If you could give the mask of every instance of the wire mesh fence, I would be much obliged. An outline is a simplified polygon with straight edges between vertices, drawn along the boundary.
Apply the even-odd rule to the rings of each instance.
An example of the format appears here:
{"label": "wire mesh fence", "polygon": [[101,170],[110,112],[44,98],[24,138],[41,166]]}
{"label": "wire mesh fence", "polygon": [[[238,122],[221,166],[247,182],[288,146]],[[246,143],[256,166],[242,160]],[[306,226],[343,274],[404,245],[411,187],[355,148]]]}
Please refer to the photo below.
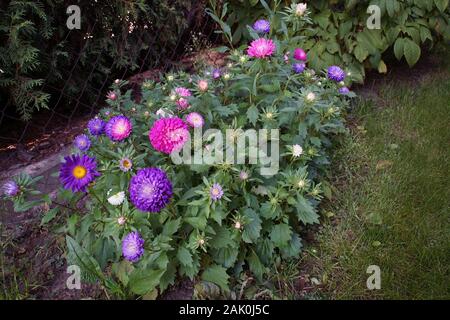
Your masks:
{"label": "wire mesh fence", "polygon": [[[25,165],[47,158],[71,143],[73,136],[81,132],[88,120],[105,104],[106,94],[111,83],[116,79],[128,79],[136,85],[148,78],[154,78],[168,71],[185,67],[180,61],[197,51],[216,44],[219,40],[214,31],[214,25],[205,12],[204,7],[200,5],[178,13],[187,23],[178,29],[178,38],[173,41],[167,41],[165,35],[176,21],[165,21],[154,27],[145,23],[133,25],[133,21],[127,21],[122,24],[121,36],[115,37],[111,32],[111,40],[116,42],[116,48],[122,48],[131,56],[135,58],[133,63],[118,65],[117,60],[109,58],[105,47],[96,51],[92,49],[99,23],[99,15],[94,19],[83,19],[83,29],[67,29],[61,38],[70,48],[69,55],[71,63],[62,70],[57,70],[62,74],[57,82],[50,78],[55,70],[49,70],[40,90],[50,93],[48,108],[34,113],[30,121],[23,121],[18,113],[12,99],[7,99],[0,107],[0,160],[2,164],[2,176]],[[50,55],[42,58],[43,59],[53,59]]]}

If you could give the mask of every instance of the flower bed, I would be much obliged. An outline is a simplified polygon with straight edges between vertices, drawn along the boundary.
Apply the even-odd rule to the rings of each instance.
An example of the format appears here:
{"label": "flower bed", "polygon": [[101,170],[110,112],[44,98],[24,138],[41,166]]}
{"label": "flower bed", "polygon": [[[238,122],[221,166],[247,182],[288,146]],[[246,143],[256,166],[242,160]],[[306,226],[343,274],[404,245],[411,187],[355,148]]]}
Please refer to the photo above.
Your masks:
{"label": "flower bed", "polygon": [[[113,84],[107,100],[110,106],[89,122],[86,132],[74,140],[75,153],[65,158],[59,173],[62,186],[57,202],[65,201],[64,207],[56,206],[43,217],[44,223],[68,210],[67,226],[61,230],[67,234],[68,263],[80,266],[84,279],[98,279],[116,297],[152,294],[163,291],[180,276],[212,282],[225,291],[230,290],[230,284],[243,273],[251,273],[261,281],[269,271],[270,267],[281,260],[298,257],[302,247],[301,231],[307,225],[319,222],[318,206],[324,194],[329,192],[324,176],[329,163],[327,151],[336,135],[345,132],[343,114],[352,94],[345,85],[346,73],[336,65],[319,74],[307,68],[307,53],[296,47],[299,39],[279,29],[270,40],[267,35],[270,25],[265,21],[259,21],[252,31],[254,39],[246,49],[232,51],[226,67],[194,75],[179,73],[166,75],[165,80],[159,83],[148,81],[142,85],[142,100],[136,104],[131,98],[131,92],[123,90],[127,82],[118,80]],[[14,201],[16,210],[21,211],[44,201],[49,206],[56,202],[45,195],[42,201],[29,201],[33,181],[28,177],[22,176],[4,186],[6,196]],[[299,28],[308,21],[307,17],[286,11],[285,28]],[[75,210],[77,201],[88,194],[85,208]]]}

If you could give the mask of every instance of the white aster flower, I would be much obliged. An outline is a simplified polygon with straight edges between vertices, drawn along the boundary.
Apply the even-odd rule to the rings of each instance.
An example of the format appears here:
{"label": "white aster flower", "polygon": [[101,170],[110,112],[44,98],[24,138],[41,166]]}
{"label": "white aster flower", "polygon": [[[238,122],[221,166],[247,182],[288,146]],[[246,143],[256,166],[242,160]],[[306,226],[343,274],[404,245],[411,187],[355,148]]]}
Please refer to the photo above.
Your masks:
{"label": "white aster flower", "polygon": [[296,144],[292,146],[292,154],[294,157],[298,157],[303,154],[303,149],[300,145]]}
{"label": "white aster flower", "polygon": [[117,206],[122,204],[125,198],[125,192],[123,191],[121,191],[111,196],[107,199],[110,204],[114,206]]}

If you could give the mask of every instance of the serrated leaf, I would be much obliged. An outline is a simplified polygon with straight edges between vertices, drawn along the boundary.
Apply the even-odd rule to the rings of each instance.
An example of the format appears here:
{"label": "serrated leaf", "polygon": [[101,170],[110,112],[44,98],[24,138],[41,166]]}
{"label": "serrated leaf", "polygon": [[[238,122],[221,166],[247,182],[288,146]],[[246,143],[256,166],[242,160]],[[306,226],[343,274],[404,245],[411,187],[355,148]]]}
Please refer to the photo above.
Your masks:
{"label": "serrated leaf", "polygon": [[280,248],[286,246],[288,242],[291,238],[291,232],[292,234],[291,228],[286,224],[282,223],[280,224],[274,225],[271,232],[270,233],[270,238],[271,240],[275,245],[276,246]]}
{"label": "serrated leaf", "polygon": [[216,284],[224,291],[229,291],[228,282],[229,276],[227,273],[225,268],[221,266],[217,265],[213,265],[209,267],[202,273],[202,277],[201,275],[202,280],[211,282]]}
{"label": "serrated leaf", "polygon": [[42,217],[41,221],[40,226],[42,226],[46,224],[52,220],[54,219],[57,214],[59,210],[59,208],[53,208],[46,212],[46,214]]}
{"label": "serrated leaf", "polygon": [[129,275],[129,287],[132,292],[139,295],[144,295],[154,290],[159,283],[160,279],[163,274],[165,270],[141,269],[136,269]]}
{"label": "serrated leaf", "polygon": [[250,208],[246,208],[243,213],[244,216],[246,220],[242,234],[242,238],[244,242],[249,243],[255,243],[258,238],[259,238],[261,229],[262,229],[261,224],[261,220],[258,215],[254,210]]}
{"label": "serrated leaf", "polygon": [[308,200],[301,196],[298,196],[297,201],[296,207],[297,211],[297,219],[305,224],[310,224],[319,223],[319,216]]}
{"label": "serrated leaf", "polygon": [[228,246],[233,244],[233,242],[231,238],[231,234],[229,230],[225,227],[224,226],[214,227],[216,234],[212,236],[212,237],[209,241],[209,243],[212,247],[217,249],[224,248]]}
{"label": "serrated leaf", "polygon": [[180,246],[177,252],[177,257],[180,263],[185,266],[191,266],[193,261],[191,252],[186,248],[184,246]]}
{"label": "serrated leaf", "polygon": [[254,106],[249,107],[246,114],[247,114],[247,117],[252,124],[255,125],[257,120],[259,116],[259,112],[256,106],[252,105]]}
{"label": "serrated leaf", "polygon": [[169,221],[165,223],[163,229],[162,234],[166,236],[171,236],[177,232],[180,226],[181,218],[177,218],[179,219]]}
{"label": "serrated leaf", "polygon": [[266,271],[266,269],[262,263],[261,262],[259,258],[253,250],[248,257],[247,259],[250,271],[261,281],[263,276]]}

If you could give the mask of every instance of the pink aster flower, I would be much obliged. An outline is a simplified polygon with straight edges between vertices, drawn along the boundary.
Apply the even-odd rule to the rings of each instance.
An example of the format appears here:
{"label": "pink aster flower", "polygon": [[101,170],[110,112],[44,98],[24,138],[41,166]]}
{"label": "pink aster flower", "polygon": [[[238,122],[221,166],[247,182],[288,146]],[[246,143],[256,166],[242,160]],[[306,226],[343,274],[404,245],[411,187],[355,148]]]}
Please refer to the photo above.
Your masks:
{"label": "pink aster flower", "polygon": [[181,119],[176,117],[170,118],[162,118],[156,121],[150,131],[149,136],[150,141],[153,147],[158,151],[168,154],[179,151],[183,146],[189,139],[189,134],[188,127],[185,122]]}
{"label": "pink aster flower", "polygon": [[185,98],[192,96],[192,95],[189,89],[182,87],[177,87],[175,90],[175,94],[180,98],[177,100],[177,104],[180,109],[187,109],[189,106],[188,100]]}
{"label": "pink aster flower", "polygon": [[248,55],[255,58],[265,58],[272,55],[276,49],[276,47],[273,41],[269,39],[261,38],[260,37],[259,39],[252,41],[247,51]]}
{"label": "pink aster flower", "polygon": [[186,121],[190,126],[195,128],[202,127],[204,124],[204,119],[201,114],[200,114],[196,112],[191,112],[193,113],[189,113],[186,117]]}

